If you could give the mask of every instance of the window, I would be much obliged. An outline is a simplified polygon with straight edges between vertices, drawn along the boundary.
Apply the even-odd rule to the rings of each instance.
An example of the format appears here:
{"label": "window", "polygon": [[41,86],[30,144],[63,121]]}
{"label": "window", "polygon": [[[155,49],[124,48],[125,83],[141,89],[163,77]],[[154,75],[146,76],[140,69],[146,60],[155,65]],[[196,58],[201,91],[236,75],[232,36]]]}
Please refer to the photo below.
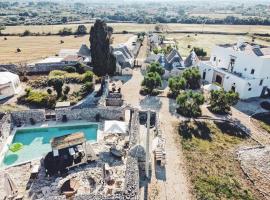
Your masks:
{"label": "window", "polygon": [[251,71],[251,74],[254,74],[255,72],[255,70],[253,68]]}
{"label": "window", "polygon": [[249,88],[248,91],[251,91],[252,89],[253,88]]}
{"label": "window", "polygon": [[263,79],[261,79],[259,85],[261,86],[263,83]]}
{"label": "window", "polygon": [[215,58],[214,56],[213,61],[216,61],[216,57]]}

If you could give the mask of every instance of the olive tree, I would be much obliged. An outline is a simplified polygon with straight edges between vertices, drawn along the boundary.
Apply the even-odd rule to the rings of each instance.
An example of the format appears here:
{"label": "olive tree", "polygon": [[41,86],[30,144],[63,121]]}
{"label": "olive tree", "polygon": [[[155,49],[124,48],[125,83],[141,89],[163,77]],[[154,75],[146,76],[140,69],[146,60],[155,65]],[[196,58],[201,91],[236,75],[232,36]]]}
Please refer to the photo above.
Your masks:
{"label": "olive tree", "polygon": [[201,111],[200,106],[201,105],[204,103],[204,97],[201,93],[190,91],[183,91],[177,96],[176,101],[179,107],[178,108],[178,113],[182,114],[183,116],[190,117],[197,117],[201,115]]}
{"label": "olive tree", "polygon": [[181,90],[185,90],[186,86],[186,79],[185,79],[181,76],[177,76],[175,77],[169,78],[168,84],[171,92],[171,96],[174,98],[176,98],[180,92]]}
{"label": "olive tree", "polygon": [[160,87],[162,83],[161,78],[159,74],[160,73],[154,72],[148,72],[144,78],[143,83],[142,81],[142,86],[144,86],[146,90],[147,93],[151,94],[155,88]]}
{"label": "olive tree", "polygon": [[200,82],[201,76],[198,68],[194,67],[186,69],[183,73],[182,76],[182,77],[186,79],[186,87],[189,89],[193,89],[191,90],[198,89],[200,88]]}
{"label": "olive tree", "polygon": [[230,107],[236,104],[238,104],[237,103],[239,99],[239,94],[235,92],[231,91],[226,92],[223,88],[221,90],[211,91],[210,100],[210,110],[215,113],[224,114],[228,113],[230,111]]}

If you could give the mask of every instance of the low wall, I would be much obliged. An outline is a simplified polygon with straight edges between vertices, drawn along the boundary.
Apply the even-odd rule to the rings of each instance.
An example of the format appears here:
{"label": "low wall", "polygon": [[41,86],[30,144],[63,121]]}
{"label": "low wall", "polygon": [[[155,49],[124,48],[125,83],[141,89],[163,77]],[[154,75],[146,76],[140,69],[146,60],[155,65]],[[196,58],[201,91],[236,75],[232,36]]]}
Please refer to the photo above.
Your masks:
{"label": "low wall", "polygon": [[46,117],[45,116],[45,110],[41,110],[35,109],[37,110],[32,109],[31,110],[21,111],[12,112],[11,115],[12,119],[15,125],[16,124],[29,124],[31,123],[30,119],[32,118],[34,121],[35,122],[41,122],[45,121]]}
{"label": "low wall", "polygon": [[56,64],[50,65],[52,64],[46,64],[48,65],[44,64],[40,65],[36,64],[36,65],[30,67],[29,65],[27,72],[28,71],[29,74],[36,74],[43,73],[47,73],[54,70],[65,70],[63,69],[67,66],[73,66],[76,64]]}
{"label": "low wall", "polygon": [[9,114],[5,114],[7,115],[4,115],[2,119],[0,121],[0,137],[4,138],[5,140],[8,137],[11,131],[12,127],[11,120],[11,115]]}
{"label": "low wall", "polygon": [[116,107],[112,108],[108,107],[97,107],[95,108],[73,109],[69,108],[57,109],[55,111],[56,117],[56,121],[60,121],[62,120],[64,115],[66,115],[68,121],[69,120],[88,120],[95,121],[97,113],[98,114],[99,114],[101,119],[114,120],[124,120],[125,118],[125,109],[122,107]]}

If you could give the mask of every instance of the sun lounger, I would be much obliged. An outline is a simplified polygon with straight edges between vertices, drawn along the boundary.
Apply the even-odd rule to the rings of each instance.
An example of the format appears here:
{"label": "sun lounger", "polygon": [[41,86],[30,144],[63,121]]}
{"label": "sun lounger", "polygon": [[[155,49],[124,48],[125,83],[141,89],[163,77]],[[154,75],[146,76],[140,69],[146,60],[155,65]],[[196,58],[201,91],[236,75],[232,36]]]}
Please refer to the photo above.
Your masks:
{"label": "sun lounger", "polygon": [[59,151],[56,149],[54,149],[53,152],[53,156],[55,157],[59,156]]}
{"label": "sun lounger", "polygon": [[78,145],[77,147],[77,151],[81,153],[84,152],[82,145]]}
{"label": "sun lounger", "polygon": [[75,152],[73,148],[69,148],[69,154],[72,156],[76,155],[75,154]]}

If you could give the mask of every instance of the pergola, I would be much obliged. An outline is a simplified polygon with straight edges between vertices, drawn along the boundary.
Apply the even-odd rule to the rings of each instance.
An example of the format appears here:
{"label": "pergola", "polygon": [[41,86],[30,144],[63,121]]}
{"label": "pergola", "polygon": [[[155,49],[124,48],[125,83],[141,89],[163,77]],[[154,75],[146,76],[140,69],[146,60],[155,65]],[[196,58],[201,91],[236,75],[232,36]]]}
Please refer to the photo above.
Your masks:
{"label": "pergola", "polygon": [[82,144],[86,142],[86,139],[83,132],[76,132],[78,133],[74,133],[57,137],[53,138],[51,141],[51,146],[53,150],[56,150],[63,149],[78,145]]}

